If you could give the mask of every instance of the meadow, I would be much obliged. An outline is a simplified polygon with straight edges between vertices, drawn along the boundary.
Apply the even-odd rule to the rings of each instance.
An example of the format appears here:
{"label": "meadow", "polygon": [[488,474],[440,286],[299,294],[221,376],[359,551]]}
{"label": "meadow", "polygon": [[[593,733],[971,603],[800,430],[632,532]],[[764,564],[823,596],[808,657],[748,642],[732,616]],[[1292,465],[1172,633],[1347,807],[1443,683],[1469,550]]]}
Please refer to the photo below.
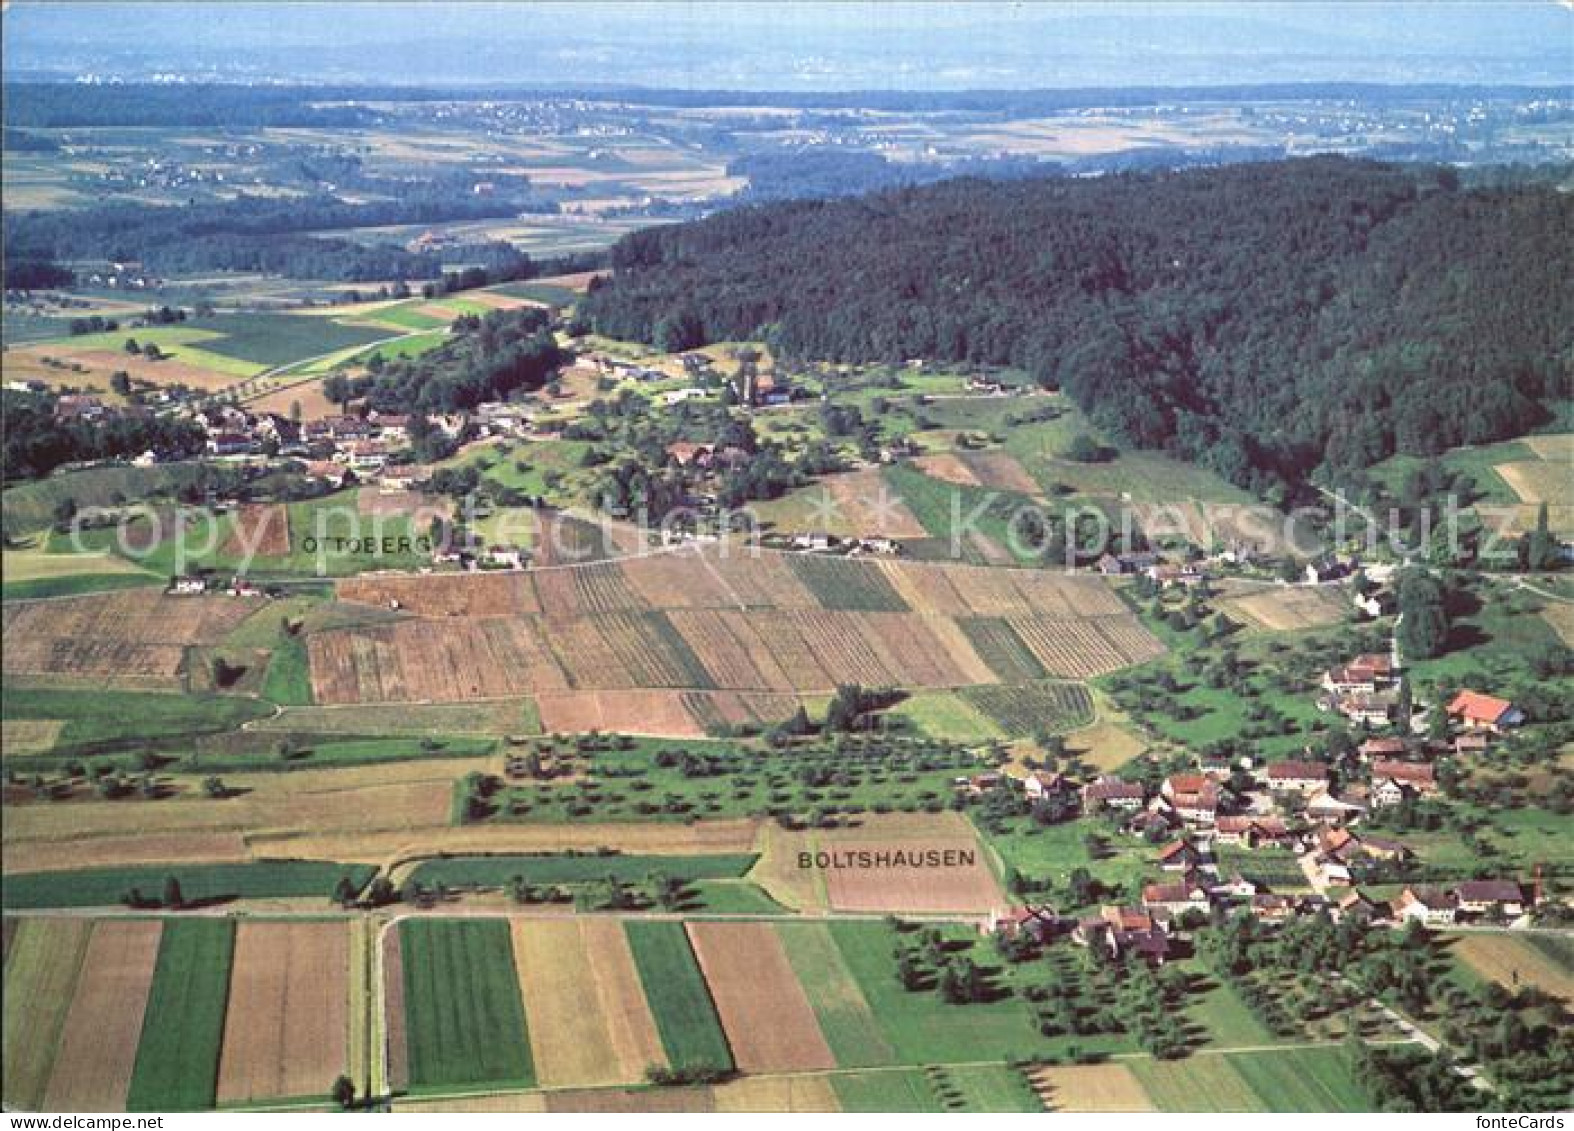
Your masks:
{"label": "meadow", "polygon": [[214,1104],[227,1005],[235,926],[229,921],[205,919],[176,921],[165,924],[127,1102],[129,1111],[185,1111],[209,1108]]}

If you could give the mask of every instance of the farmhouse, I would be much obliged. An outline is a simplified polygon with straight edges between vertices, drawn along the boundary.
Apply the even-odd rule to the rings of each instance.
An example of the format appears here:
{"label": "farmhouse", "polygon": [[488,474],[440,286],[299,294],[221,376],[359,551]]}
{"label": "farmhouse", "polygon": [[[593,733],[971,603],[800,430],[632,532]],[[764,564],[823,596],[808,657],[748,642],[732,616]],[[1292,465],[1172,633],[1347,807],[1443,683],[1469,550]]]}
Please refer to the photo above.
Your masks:
{"label": "farmhouse", "polygon": [[187,575],[173,578],[167,592],[176,595],[195,595],[205,593],[207,586],[207,582],[203,577]]}
{"label": "farmhouse", "polygon": [[706,445],[685,441],[677,441],[667,446],[668,459],[682,467],[694,466],[704,468],[710,465],[712,457],[712,449]]}
{"label": "farmhouse", "polygon": [[1453,750],[1456,755],[1481,754],[1488,750],[1490,746],[1490,739],[1487,734],[1477,732],[1464,734],[1455,738],[1453,745]]}
{"label": "farmhouse", "polygon": [[1479,730],[1494,734],[1519,725],[1524,721],[1524,714],[1509,701],[1485,694],[1463,689],[1447,707],[1449,717],[1457,720],[1468,730]]}
{"label": "farmhouse", "polygon": [[1106,553],[1098,560],[1097,567],[1101,573],[1107,576],[1116,576],[1134,574],[1147,571],[1158,563],[1157,555],[1150,552],[1133,552],[1117,555]]}
{"label": "farmhouse", "polygon": [[1150,913],[1161,912],[1177,916],[1189,911],[1207,912],[1210,905],[1206,890],[1194,880],[1172,883],[1154,883],[1143,886],[1142,904]]}
{"label": "farmhouse", "polygon": [[1170,943],[1167,934],[1146,910],[1104,905],[1097,917],[1081,920],[1073,930],[1073,941],[1084,946],[1103,946],[1114,959],[1131,953],[1154,965],[1162,965],[1168,956]]}
{"label": "farmhouse", "polygon": [[1393,737],[1373,737],[1367,739],[1360,744],[1358,751],[1361,757],[1368,760],[1380,758],[1402,758],[1408,751],[1408,744],[1403,738]]}
{"label": "farmhouse", "polygon": [[1304,815],[1311,820],[1328,823],[1335,823],[1356,817],[1365,812],[1365,807],[1357,802],[1340,798],[1325,790],[1309,799],[1303,811]]}
{"label": "farmhouse", "polygon": [[1291,840],[1290,830],[1282,818],[1275,816],[1268,817],[1241,815],[1217,817],[1215,828],[1215,843],[1253,848],[1266,845],[1275,846],[1286,844]]}
{"label": "farmhouse", "polygon": [[1454,894],[1436,888],[1408,886],[1391,905],[1395,920],[1416,920],[1433,927],[1452,925],[1457,918],[1458,904]]}
{"label": "farmhouse", "polygon": [[1338,697],[1331,703],[1337,712],[1351,721],[1367,726],[1387,726],[1392,720],[1398,698],[1392,693],[1358,693]]}
{"label": "farmhouse", "polygon": [[1198,569],[1189,565],[1158,564],[1149,567],[1146,571],[1147,576],[1164,590],[1175,586],[1192,587],[1203,584],[1206,580],[1206,575]]}
{"label": "farmhouse", "polygon": [[1296,906],[1286,897],[1271,893],[1258,893],[1251,897],[1249,908],[1253,916],[1266,922],[1282,922],[1292,917]]}
{"label": "farmhouse", "polygon": [[1356,889],[1352,889],[1338,900],[1335,906],[1336,918],[1348,917],[1371,921],[1381,918],[1386,910],[1386,905],[1375,902]]}
{"label": "farmhouse", "polygon": [[1033,771],[1023,781],[1024,794],[1031,799],[1040,799],[1053,794],[1072,792],[1075,787],[1060,773],[1048,773],[1044,771]]}
{"label": "farmhouse", "polygon": [[1090,813],[1106,808],[1131,811],[1140,808],[1146,799],[1142,785],[1127,782],[1111,777],[1102,777],[1083,787],[1082,796],[1084,810]]}
{"label": "farmhouse", "polygon": [[1216,783],[1201,774],[1178,774],[1166,779],[1162,788],[1161,795],[1184,822],[1204,824],[1212,823],[1216,816],[1220,801],[1220,792]]}
{"label": "farmhouse", "polygon": [[1288,760],[1267,766],[1265,777],[1268,787],[1275,792],[1286,792],[1291,791],[1307,794],[1327,790],[1329,774],[1327,766],[1304,761]]}
{"label": "farmhouse", "polygon": [[1458,910],[1464,914],[1515,917],[1525,913],[1526,903],[1523,890],[1517,882],[1508,880],[1476,880],[1459,883],[1454,892]]}
{"label": "farmhouse", "polygon": [[1327,670],[1324,674],[1322,684],[1324,689],[1336,695],[1371,694],[1393,685],[1398,676],[1391,657],[1379,654],[1362,654],[1340,667]]}
{"label": "farmhouse", "polygon": [[1185,840],[1177,840],[1166,845],[1158,851],[1157,862],[1162,870],[1189,873],[1201,863],[1202,855],[1195,847]]}
{"label": "farmhouse", "polygon": [[1409,796],[1432,796],[1438,791],[1433,766],[1426,764],[1385,761],[1375,762],[1372,769],[1372,787],[1369,797],[1372,807],[1385,807],[1398,804]]}
{"label": "farmhouse", "polygon": [[1338,580],[1349,575],[1350,571],[1349,565],[1334,558],[1329,557],[1308,562],[1304,571],[1306,584],[1320,584]]}
{"label": "farmhouse", "polygon": [[1216,882],[1208,887],[1208,893],[1211,898],[1225,898],[1244,899],[1249,898],[1256,894],[1258,890],[1257,885],[1239,873],[1235,873],[1229,879]]}
{"label": "farmhouse", "polygon": [[1046,940],[1057,932],[1061,921],[1049,907],[1037,908],[1025,905],[1007,910],[1003,915],[992,911],[988,920],[988,931],[992,933],[999,932],[1011,938],[1023,934],[1041,941]]}

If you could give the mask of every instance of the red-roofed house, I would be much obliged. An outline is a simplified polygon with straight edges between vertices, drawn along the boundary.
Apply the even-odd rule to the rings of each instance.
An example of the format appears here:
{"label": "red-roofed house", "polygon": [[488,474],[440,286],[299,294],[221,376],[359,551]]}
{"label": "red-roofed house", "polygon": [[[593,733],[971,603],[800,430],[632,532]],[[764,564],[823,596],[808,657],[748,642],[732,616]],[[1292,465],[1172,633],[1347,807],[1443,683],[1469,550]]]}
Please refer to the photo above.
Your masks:
{"label": "red-roofed house", "polygon": [[1447,712],[1450,717],[1459,720],[1465,728],[1475,730],[1483,730],[1494,733],[1517,726],[1524,721],[1523,713],[1506,700],[1470,690],[1462,690],[1448,706]]}
{"label": "red-roofed house", "polygon": [[1290,832],[1284,820],[1276,816],[1256,816],[1239,815],[1217,817],[1215,827],[1215,843],[1237,845],[1253,848],[1263,845],[1277,845],[1289,842]]}
{"label": "red-roofed house", "polygon": [[1390,686],[1396,681],[1396,674],[1391,657],[1379,654],[1362,654],[1341,667],[1328,670],[1324,675],[1322,685],[1326,690],[1336,695],[1356,694],[1360,693],[1371,694]]}
{"label": "red-roofed house", "polygon": [[1161,869],[1167,871],[1191,872],[1201,861],[1201,855],[1196,848],[1184,840],[1177,840],[1166,845],[1159,851],[1157,860]]}
{"label": "red-roofed house", "polygon": [[1329,775],[1327,766],[1304,761],[1290,760],[1272,764],[1266,768],[1265,777],[1270,789],[1276,791],[1294,791],[1304,793],[1318,792],[1327,788]]}
{"label": "red-roofed house", "polygon": [[1193,881],[1183,881],[1175,883],[1157,883],[1144,885],[1142,897],[1143,906],[1150,912],[1161,911],[1177,916],[1192,910],[1207,912],[1210,906],[1206,890],[1199,884]]}

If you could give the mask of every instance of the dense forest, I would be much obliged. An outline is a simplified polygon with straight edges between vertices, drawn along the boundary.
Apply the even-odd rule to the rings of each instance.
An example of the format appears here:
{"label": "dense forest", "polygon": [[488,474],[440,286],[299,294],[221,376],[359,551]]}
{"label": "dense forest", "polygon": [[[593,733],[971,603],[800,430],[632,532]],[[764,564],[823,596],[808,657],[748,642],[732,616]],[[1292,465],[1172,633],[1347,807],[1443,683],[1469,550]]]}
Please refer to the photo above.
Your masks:
{"label": "dense forest", "polygon": [[8,276],[18,264],[84,261],[142,263],[146,270],[165,275],[223,271],[257,271],[303,278],[346,280],[426,279],[440,276],[444,263],[465,262],[498,269],[524,258],[507,244],[483,244],[432,252],[413,252],[392,244],[367,245],[342,237],[307,234],[332,230],[389,225],[413,225],[503,217],[517,215],[524,202],[515,197],[482,198],[439,193],[400,200],[352,204],[328,194],[290,200],[244,196],[228,201],[168,208],[121,202],[68,211],[5,213],[4,244]]}
{"label": "dense forest", "polygon": [[1316,467],[1361,468],[1398,451],[1423,454],[1512,435],[1544,422],[1574,368],[1567,328],[1574,301],[1574,200],[1543,187],[1462,190],[1454,171],[1318,158],[1184,172],[990,182],[968,179],[838,201],[771,204],[725,212],[698,222],[634,232],[613,249],[616,277],[593,288],[584,311],[598,332],[682,349],[720,340],[764,338],[785,357],[864,362],[922,358],[1019,367],[1070,394],[1100,428],[1121,444],[1171,451],[1259,491],[1303,481]]}
{"label": "dense forest", "polygon": [[388,361],[373,357],[368,375],[355,379],[336,374],[325,382],[324,391],[331,399],[343,401],[364,396],[371,408],[385,412],[439,413],[472,408],[481,402],[503,400],[515,391],[540,389],[564,360],[550,328],[551,314],[539,308],[528,307],[492,312],[483,317],[467,314],[454,322],[455,336],[438,348],[417,358]]}

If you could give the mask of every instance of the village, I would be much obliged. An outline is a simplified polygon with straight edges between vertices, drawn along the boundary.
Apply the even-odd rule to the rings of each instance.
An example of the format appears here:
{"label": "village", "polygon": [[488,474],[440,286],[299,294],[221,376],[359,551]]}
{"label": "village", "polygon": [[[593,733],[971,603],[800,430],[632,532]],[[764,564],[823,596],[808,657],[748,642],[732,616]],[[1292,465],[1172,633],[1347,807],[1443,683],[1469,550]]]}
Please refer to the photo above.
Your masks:
{"label": "village", "polygon": [[[1464,924],[1524,927],[1543,897],[1539,865],[1534,876],[1488,876],[1445,883],[1401,880],[1415,855],[1401,840],[1363,828],[1376,815],[1440,798],[1438,763],[1489,757],[1495,741],[1523,723],[1525,714],[1508,701],[1467,688],[1437,709],[1447,724],[1416,733],[1369,734],[1340,766],[1298,758],[1253,765],[1249,759],[1199,758],[1195,772],[1169,773],[1154,792],[1139,781],[1105,774],[1079,785],[1062,773],[1035,769],[1020,777],[994,772],[959,780],[960,787],[975,798],[996,789],[1019,790],[1027,802],[1103,821],[1120,833],[1157,846],[1151,863],[1163,876],[1142,884],[1138,906],[1104,905],[1095,918],[1065,919],[1049,905],[1024,905],[990,917],[989,931],[1027,932],[1044,942],[1066,935],[1078,944],[1160,965],[1185,949],[1188,932],[1240,913],[1270,927],[1298,917],[1326,916],[1335,923],[1348,919],[1370,928],[1395,928],[1413,922],[1435,929]],[[1335,710],[1360,728],[1391,731],[1401,671],[1397,655],[1363,654],[1323,673],[1319,710]],[[1220,848],[1237,863],[1257,852],[1295,860],[1301,881],[1273,884],[1248,879],[1239,866],[1222,866]],[[1386,887],[1393,895],[1371,896],[1362,887]],[[1137,563],[1150,569],[1166,568],[1144,558]]]}

